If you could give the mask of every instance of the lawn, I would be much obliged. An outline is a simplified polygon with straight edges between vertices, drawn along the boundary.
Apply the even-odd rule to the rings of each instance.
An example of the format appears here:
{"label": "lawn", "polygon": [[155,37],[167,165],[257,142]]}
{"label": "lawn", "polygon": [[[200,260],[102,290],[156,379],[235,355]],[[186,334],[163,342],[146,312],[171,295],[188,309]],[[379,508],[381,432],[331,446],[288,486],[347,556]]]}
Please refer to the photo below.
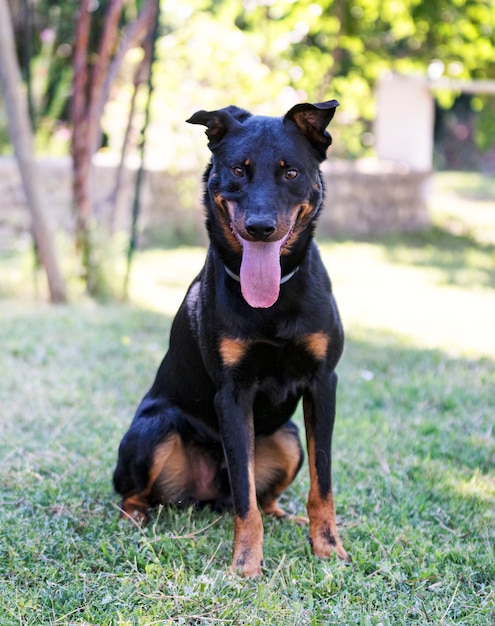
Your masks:
{"label": "lawn", "polygon": [[[2,259],[9,272],[0,277],[0,324],[0,624],[149,625],[153,624],[310,625],[491,625],[495,624],[495,184],[475,176],[443,175],[435,179],[434,226],[427,233],[369,241],[321,242],[322,252],[331,274],[347,332],[346,352],[339,368],[339,403],[334,445],[336,501],[341,537],[353,560],[349,567],[332,560],[320,562],[311,555],[306,528],[265,518],[264,576],[254,581],[225,575],[231,556],[233,529],[231,514],[218,515],[210,511],[159,509],[145,528],[118,521],[118,501],[110,484],[118,443],[165,350],[171,319],[188,283],[203,262],[203,249],[143,250],[135,260],[130,303],[101,305],[84,299],[62,308],[45,305],[17,278],[19,254]],[[284,508],[303,515],[308,486],[307,465],[283,499]]]}

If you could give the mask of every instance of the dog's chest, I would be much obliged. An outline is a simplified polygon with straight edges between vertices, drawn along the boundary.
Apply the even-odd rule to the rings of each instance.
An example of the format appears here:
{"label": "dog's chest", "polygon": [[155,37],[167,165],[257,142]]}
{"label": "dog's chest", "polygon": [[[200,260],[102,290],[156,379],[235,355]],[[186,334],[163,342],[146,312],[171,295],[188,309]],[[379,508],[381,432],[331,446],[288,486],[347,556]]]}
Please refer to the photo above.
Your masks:
{"label": "dog's chest", "polygon": [[274,381],[283,386],[287,385],[292,386],[293,381],[300,383],[305,381],[312,377],[326,358],[329,342],[329,337],[324,333],[308,333],[297,338],[288,340],[278,339],[235,339],[227,337],[220,338],[219,351],[223,366],[229,369],[234,369],[236,378],[259,386],[265,386],[270,381]]}

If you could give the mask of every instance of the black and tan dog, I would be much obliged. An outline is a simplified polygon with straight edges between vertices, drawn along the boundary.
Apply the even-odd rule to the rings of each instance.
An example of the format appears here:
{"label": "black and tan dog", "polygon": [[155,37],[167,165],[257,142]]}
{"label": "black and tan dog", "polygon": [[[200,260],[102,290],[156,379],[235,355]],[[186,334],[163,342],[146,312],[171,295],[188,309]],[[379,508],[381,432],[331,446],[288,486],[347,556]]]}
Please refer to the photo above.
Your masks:
{"label": "black and tan dog", "polygon": [[310,541],[315,555],[325,558],[335,552],[341,559],[348,559],[337,532],[331,481],[331,444],[335,413],[337,377],[334,370],[343,349],[343,332],[328,277],[312,235],[324,193],[319,167],[332,140],[326,129],[338,104],[334,99],[323,104],[297,104],[282,118],[255,116],[234,106],[212,112],[198,111],[187,122],[204,125],[213,157],[204,175],[207,221],[210,243],[204,268],[192,283],[172,325],[169,348],[151,388],[142,401],[128,432],[121,442],[113,485],[122,496],[123,513],[145,519],[148,508],[159,503],[209,503],[216,508],[234,504],[234,550],[231,570],[251,577],[261,573],[263,528],[259,507],[267,514],[285,517],[276,500],[293,480],[304,459],[296,425],[290,419],[302,397],[309,460],[310,488],[307,505]]}

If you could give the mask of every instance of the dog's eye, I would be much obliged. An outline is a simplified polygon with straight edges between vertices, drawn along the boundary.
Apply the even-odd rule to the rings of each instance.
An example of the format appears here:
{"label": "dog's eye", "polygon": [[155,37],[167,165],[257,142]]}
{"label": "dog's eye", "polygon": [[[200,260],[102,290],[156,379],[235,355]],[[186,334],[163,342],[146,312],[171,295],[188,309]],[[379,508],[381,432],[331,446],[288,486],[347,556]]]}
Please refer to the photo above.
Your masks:
{"label": "dog's eye", "polygon": [[292,169],[287,169],[287,171],[285,173],[285,178],[289,180],[292,180],[296,178],[298,174],[298,171],[295,169],[290,168]]}
{"label": "dog's eye", "polygon": [[240,166],[234,166],[232,169],[232,171],[236,177],[243,177],[244,175],[244,168]]}

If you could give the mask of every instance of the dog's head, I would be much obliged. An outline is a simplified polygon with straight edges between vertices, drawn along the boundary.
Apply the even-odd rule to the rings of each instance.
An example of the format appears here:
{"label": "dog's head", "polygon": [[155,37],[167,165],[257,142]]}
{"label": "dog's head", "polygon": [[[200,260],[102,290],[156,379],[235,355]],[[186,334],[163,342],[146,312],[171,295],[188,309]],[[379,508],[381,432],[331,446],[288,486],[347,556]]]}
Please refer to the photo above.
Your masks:
{"label": "dog's head", "polygon": [[326,128],[334,116],[338,101],[333,100],[318,104],[299,104],[290,109],[283,118],[255,116],[244,110],[234,106],[211,112],[199,111],[189,119],[189,123],[205,125],[213,158],[206,174],[208,219],[209,234],[222,252],[225,264],[234,274],[239,270],[242,296],[253,307],[268,308],[278,300],[283,264],[287,269],[298,264],[298,254],[307,246],[312,234],[312,225],[322,203],[323,189],[319,167],[332,140]]}

